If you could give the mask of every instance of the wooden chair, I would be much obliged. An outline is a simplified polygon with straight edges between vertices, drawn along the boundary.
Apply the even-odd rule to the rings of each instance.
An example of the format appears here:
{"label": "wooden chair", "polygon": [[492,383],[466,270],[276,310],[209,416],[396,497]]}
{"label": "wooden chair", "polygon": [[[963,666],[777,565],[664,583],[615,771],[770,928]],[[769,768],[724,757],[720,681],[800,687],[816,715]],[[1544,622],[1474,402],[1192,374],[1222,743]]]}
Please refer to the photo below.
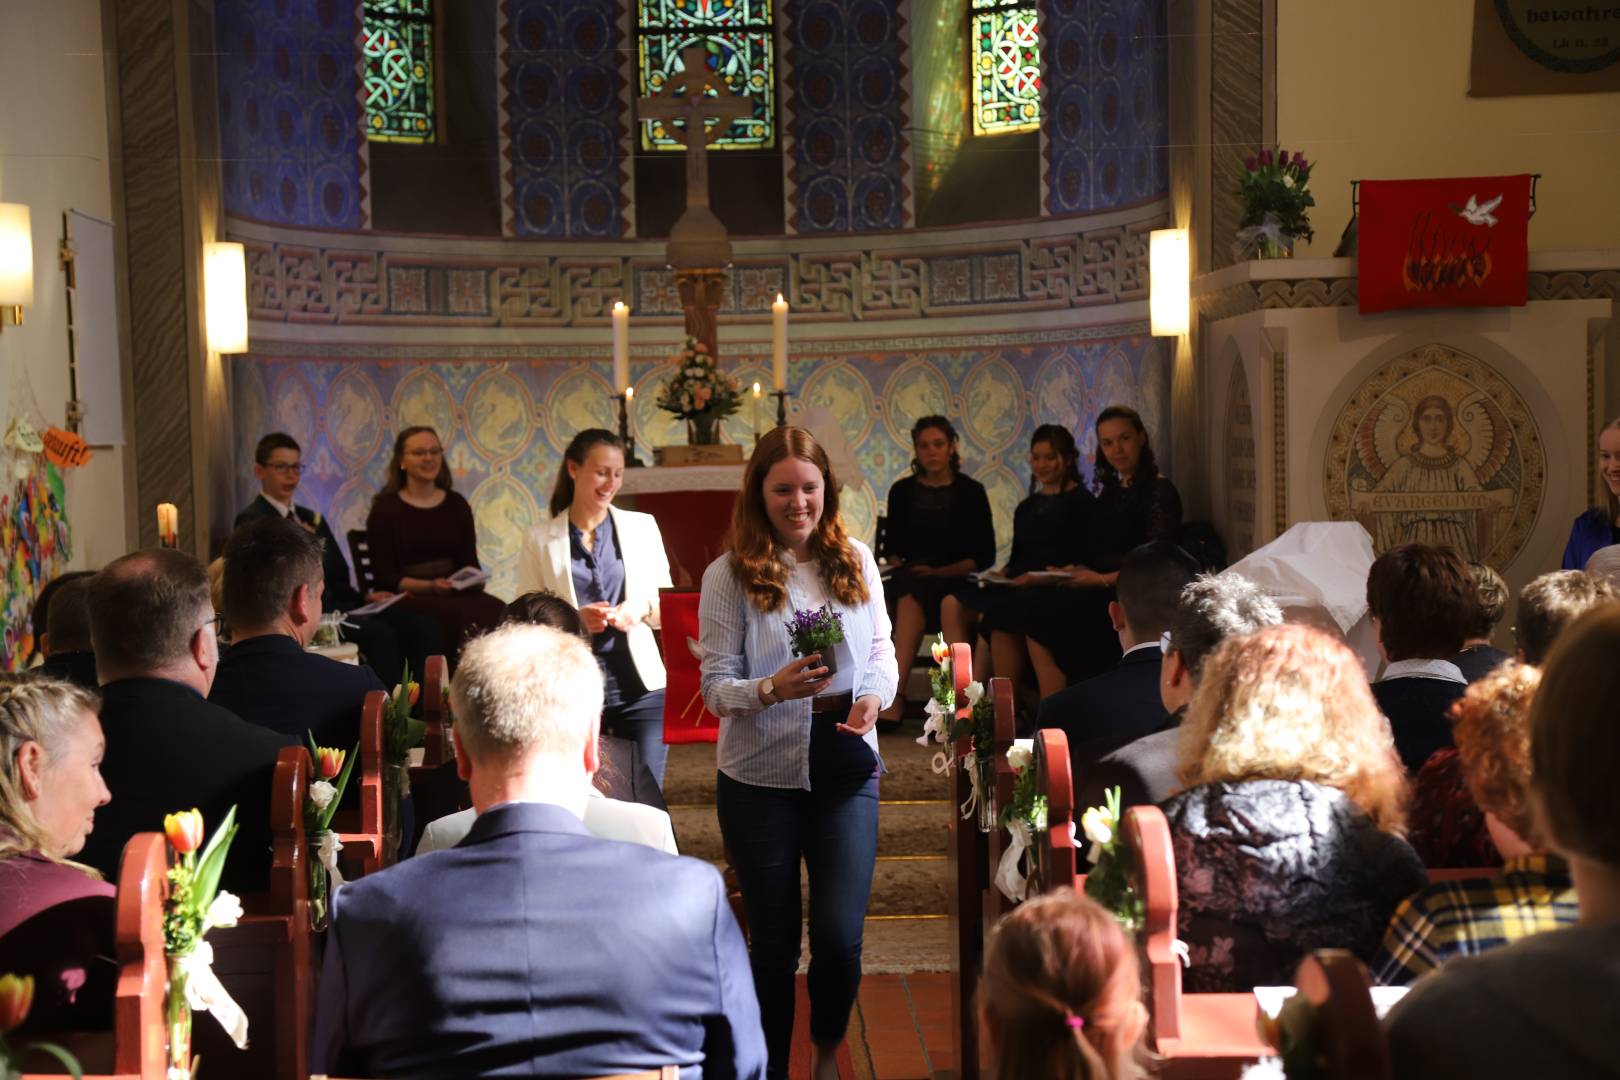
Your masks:
{"label": "wooden chair", "polygon": [[1074,789],[1071,779],[1071,762],[1066,734],[1060,729],[1041,729],[1036,734],[1033,767],[1036,771],[1037,791],[1046,797],[1048,826],[1046,833],[1036,839],[1031,869],[1031,892],[1039,894],[1070,886],[1083,891],[1083,877],[1077,877],[1076,849],[1073,844],[1073,830],[1076,825],[1074,805]]}
{"label": "wooden chair", "polygon": [[[951,776],[950,838],[948,852],[951,883],[949,910],[952,966],[952,1035],[960,1080],[977,1080],[979,1049],[976,993],[983,946],[984,892],[989,883],[987,836],[979,829],[975,815],[963,821],[960,808],[970,799],[971,781],[963,758],[972,749],[967,738],[955,741],[951,751],[956,764]],[[957,719],[965,719],[970,712],[965,689],[972,680],[972,647],[964,642],[950,646]]]}
{"label": "wooden chair", "polygon": [[1387,1044],[1370,993],[1368,971],[1352,953],[1341,949],[1321,949],[1304,958],[1297,969],[1295,983],[1298,993],[1312,1003],[1319,1013],[1314,1033],[1324,1054],[1328,1080],[1388,1080],[1392,1073]]}
{"label": "wooden chair", "polygon": [[346,537],[354,567],[358,591],[363,598],[376,589],[373,565],[366,531],[361,529],[347,530]]}
{"label": "wooden chair", "polygon": [[363,700],[359,743],[360,759],[350,778],[350,783],[358,785],[359,810],[340,811],[333,817],[333,827],[344,847],[345,861],[359,866],[358,877],[376,871],[384,865],[383,752],[383,717],[388,698],[385,691],[370,691]]}
{"label": "wooden chair", "polygon": [[1144,979],[1150,991],[1151,1046],[1165,1061],[1160,1075],[1175,1077],[1237,1077],[1245,1064],[1252,1063],[1268,1049],[1256,1030],[1258,1008],[1252,993],[1182,993],[1182,964],[1173,947],[1177,937],[1178,888],[1169,828],[1164,814],[1156,805],[1129,808],[1124,815],[1124,836],[1134,858],[1146,916],[1138,938],[1147,964]]}
{"label": "wooden chair", "polygon": [[[85,1073],[87,1080],[162,1080],[166,1073],[165,999],[168,978],[163,935],[163,906],[168,894],[166,839],[161,833],[138,833],[127,842],[121,858],[115,906],[115,948],[120,969],[115,990],[111,1074]],[[88,1043],[76,1033],[69,1035],[45,1034],[41,1038],[79,1050]],[[54,1074],[24,1074],[24,1080]]]}
{"label": "wooden chair", "polygon": [[[313,981],[312,937],[308,899],[309,851],[305,834],[303,813],[311,775],[310,755],[304,747],[284,747],[277,756],[271,799],[272,851],[269,890],[241,897],[246,914],[237,927],[216,929],[208,936],[215,953],[214,972],[250,1018],[249,1048],[237,1050],[213,1018],[198,1016],[193,1025],[194,1051],[208,1062],[208,1073],[247,1080],[260,1077],[299,1080],[307,1075],[308,1040],[312,1015]],[[232,851],[232,858],[250,858],[254,853]]]}
{"label": "wooden chair", "polygon": [[1016,695],[1011,681],[1003,676],[991,679],[988,689],[995,709],[994,730],[995,774],[994,789],[994,804],[997,808],[998,824],[989,834],[987,855],[984,912],[986,935],[998,920],[1016,906],[1016,902],[1009,899],[994,885],[993,876],[1011,842],[1010,832],[998,823],[1001,809],[1011,804],[1017,775],[1008,763],[1007,756],[1015,737],[1016,721]]}

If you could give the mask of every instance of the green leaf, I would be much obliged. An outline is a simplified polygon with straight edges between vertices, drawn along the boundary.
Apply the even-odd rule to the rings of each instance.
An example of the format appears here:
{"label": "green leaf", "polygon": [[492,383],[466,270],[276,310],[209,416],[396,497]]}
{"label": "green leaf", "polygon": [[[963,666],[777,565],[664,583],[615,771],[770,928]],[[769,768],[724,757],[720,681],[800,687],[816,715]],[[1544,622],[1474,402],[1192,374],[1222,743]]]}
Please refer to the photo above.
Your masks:
{"label": "green leaf", "polygon": [[205,914],[216,893],[230,845],[237,831],[236,808],[234,803],[205,846],[194,879],[193,903],[195,911],[199,917]]}
{"label": "green leaf", "polygon": [[345,791],[355,763],[359,756],[359,742],[345,758],[345,763],[334,785],[335,795],[325,810],[316,815],[318,823],[316,831],[328,829]]}
{"label": "green leaf", "polygon": [[19,1059],[29,1053],[35,1051],[43,1052],[56,1058],[75,1080],[82,1080],[82,1069],[76,1057],[63,1047],[54,1043],[44,1042],[37,1042],[25,1046],[19,1055]]}

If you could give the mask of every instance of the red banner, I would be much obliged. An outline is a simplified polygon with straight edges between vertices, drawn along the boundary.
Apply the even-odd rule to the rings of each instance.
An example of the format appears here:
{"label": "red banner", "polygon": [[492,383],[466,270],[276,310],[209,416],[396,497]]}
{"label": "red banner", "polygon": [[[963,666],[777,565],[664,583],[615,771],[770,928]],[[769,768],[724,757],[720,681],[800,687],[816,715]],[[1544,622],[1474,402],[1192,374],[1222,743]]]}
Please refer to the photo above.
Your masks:
{"label": "red banner", "polygon": [[664,591],[660,597],[661,624],[660,635],[667,678],[664,713],[664,742],[671,744],[718,741],[719,718],[705,708],[700,691],[700,663],[698,653],[698,617],[699,591]]}
{"label": "red banner", "polygon": [[1525,305],[1528,296],[1528,230],[1531,175],[1364,182],[1359,185],[1358,264],[1359,311],[1364,314],[1395,309]]}

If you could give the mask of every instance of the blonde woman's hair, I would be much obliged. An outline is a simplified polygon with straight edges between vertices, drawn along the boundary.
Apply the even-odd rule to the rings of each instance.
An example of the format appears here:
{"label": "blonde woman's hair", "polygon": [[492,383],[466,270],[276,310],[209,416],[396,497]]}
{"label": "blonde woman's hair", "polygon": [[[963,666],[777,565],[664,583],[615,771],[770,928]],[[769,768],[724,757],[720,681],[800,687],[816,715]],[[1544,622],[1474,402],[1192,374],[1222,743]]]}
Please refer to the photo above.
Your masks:
{"label": "blonde woman's hair", "polygon": [[101,876],[88,867],[60,858],[50,851],[45,835],[24,795],[18,758],[26,743],[39,742],[48,761],[55,761],[65,752],[67,740],[83,712],[99,713],[100,695],[69,682],[37,676],[0,675],[0,805],[0,861],[25,853],[37,853],[60,864],[72,866],[92,876]]}
{"label": "blonde woman's hair", "polygon": [[541,754],[576,758],[597,731],[605,693],[600,670],[587,645],[577,636],[546,626],[521,623],[508,623],[466,644],[449,689],[456,727],[470,756],[480,761],[516,755]]}
{"label": "blonde woman's hair", "polygon": [[1178,776],[1183,790],[1214,783],[1266,779],[1315,782],[1342,791],[1384,831],[1397,834],[1404,832],[1406,781],[1388,723],[1374,700],[1359,661],[1346,645],[1321,630],[1297,624],[1282,624],[1226,641],[1206,660],[1181,729]]}
{"label": "blonde woman's hair", "polygon": [[995,1080],[1123,1080],[1141,1075],[1141,1036],[1148,1018],[1142,1002],[1136,950],[1114,917],[1089,898],[1065,889],[1030,899],[1001,920],[989,938],[980,995],[981,1008],[994,1053]]}

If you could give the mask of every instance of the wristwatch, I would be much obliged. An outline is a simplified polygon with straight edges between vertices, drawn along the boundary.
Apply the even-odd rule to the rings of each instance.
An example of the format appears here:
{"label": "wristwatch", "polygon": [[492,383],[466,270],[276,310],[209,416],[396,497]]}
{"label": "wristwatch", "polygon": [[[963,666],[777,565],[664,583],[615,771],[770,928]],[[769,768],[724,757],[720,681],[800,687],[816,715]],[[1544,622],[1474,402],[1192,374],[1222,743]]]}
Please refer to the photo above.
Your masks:
{"label": "wristwatch", "polygon": [[779,703],[781,699],[777,695],[775,690],[773,677],[767,677],[762,680],[761,692],[764,698],[773,704]]}

